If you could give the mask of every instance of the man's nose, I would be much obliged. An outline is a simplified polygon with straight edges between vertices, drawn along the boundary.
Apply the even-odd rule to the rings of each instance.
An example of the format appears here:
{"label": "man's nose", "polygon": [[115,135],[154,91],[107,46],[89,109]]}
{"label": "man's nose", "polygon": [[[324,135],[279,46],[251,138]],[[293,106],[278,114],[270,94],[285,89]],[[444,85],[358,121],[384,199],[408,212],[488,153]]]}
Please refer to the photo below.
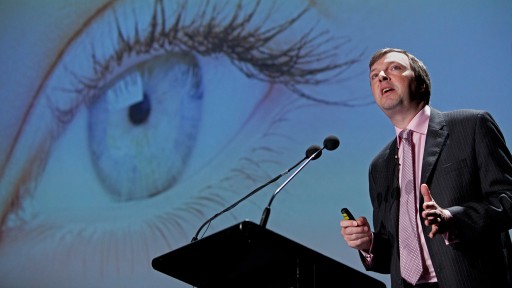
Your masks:
{"label": "man's nose", "polygon": [[380,71],[380,73],[378,75],[379,80],[382,81],[389,80],[388,76],[386,75],[384,71]]}

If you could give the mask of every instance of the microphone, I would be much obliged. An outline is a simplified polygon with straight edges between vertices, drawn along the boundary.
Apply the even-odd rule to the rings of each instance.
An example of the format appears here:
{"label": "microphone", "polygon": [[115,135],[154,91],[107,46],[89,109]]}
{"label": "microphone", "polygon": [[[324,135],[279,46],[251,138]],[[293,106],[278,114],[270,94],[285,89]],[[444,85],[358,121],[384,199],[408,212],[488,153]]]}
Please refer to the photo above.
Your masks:
{"label": "microphone", "polygon": [[226,212],[234,208],[243,201],[262,189],[281,178],[283,176],[287,174],[294,169],[306,159],[311,160],[318,159],[321,155],[322,152],[320,147],[317,145],[313,145],[308,148],[306,152],[306,156],[299,161],[297,163],[287,170],[278,175],[264,184],[258,187],[242,198],[218,213],[213,216],[203,223],[199,228],[192,239],[191,242],[198,240],[198,236],[200,232],[206,225],[210,223],[216,218]]}
{"label": "microphone", "polygon": [[337,149],[340,143],[339,139],[335,135],[330,135],[325,138],[323,142],[323,147],[321,148],[317,145],[313,145],[307,150],[307,156],[309,151],[309,156],[306,161],[275,191],[271,197],[267,206],[264,210],[260,222],[260,226],[266,227],[269,217],[271,209],[270,207],[274,199],[279,192],[300,172],[311,160],[315,160],[319,158],[322,154],[322,150],[325,149],[331,151]]}
{"label": "microphone", "polygon": [[335,136],[334,135],[330,135],[326,137],[323,142],[324,148],[330,151],[334,150],[338,148],[340,144],[340,140]]}
{"label": "microphone", "polygon": [[313,158],[310,160],[315,160],[321,157],[322,153],[321,147],[317,145],[312,145],[307,149],[306,153],[306,157],[302,160],[305,160],[309,158]]}

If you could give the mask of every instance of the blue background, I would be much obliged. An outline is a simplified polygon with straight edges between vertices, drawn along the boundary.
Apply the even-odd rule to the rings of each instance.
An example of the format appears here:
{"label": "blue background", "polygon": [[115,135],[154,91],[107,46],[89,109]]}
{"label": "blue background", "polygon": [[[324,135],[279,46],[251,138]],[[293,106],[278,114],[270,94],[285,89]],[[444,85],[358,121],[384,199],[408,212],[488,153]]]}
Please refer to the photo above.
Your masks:
{"label": "blue background", "polygon": [[[321,158],[312,162],[275,198],[267,228],[363,272],[356,250],[349,248],[340,235],[340,208],[349,207],[354,215],[371,218],[371,206],[368,195],[367,172],[371,158],[394,136],[393,126],[373,102],[368,79],[368,59],[374,51],[386,47],[404,48],[425,62],[432,79],[431,106],[443,111],[462,108],[487,110],[496,118],[509,144],[512,140],[510,80],[512,73],[512,2],[508,0],[484,1],[262,1],[259,7],[253,9],[255,1],[242,1],[240,16],[254,10],[254,17],[241,30],[261,33],[297,15],[305,6],[311,9],[269,43],[258,42],[250,60],[233,59],[231,49],[248,43],[245,37],[220,38],[235,33],[224,29],[235,12],[237,1],[199,1],[189,1],[185,9],[178,9],[183,1],[164,1],[157,27],[168,27],[181,15],[179,30],[188,32],[180,45],[145,51],[134,43],[136,29],[145,40],[154,6],[152,1],[0,1],[0,129],[0,209],[3,225],[0,241],[0,282],[7,287],[189,287],[150,268],[150,259],[188,243],[202,222],[299,161],[310,144],[321,145],[325,136],[336,135],[342,142],[336,151],[324,151]],[[300,66],[300,71],[355,59],[353,64],[322,74],[310,73],[303,80],[325,79],[329,81],[304,86],[288,71],[278,77],[263,77],[260,72],[267,63],[261,57],[275,54],[294,43],[314,26],[313,34],[327,32],[308,46],[322,56],[335,51],[325,62],[313,60]],[[248,218],[257,223],[272,193],[283,183],[284,177],[214,221],[206,232],[206,236]],[[126,118],[127,105],[141,97],[141,88],[151,100],[151,121],[135,127]],[[289,89],[292,83],[319,99],[344,103],[340,106],[304,99]],[[137,53],[120,52],[119,34],[126,36],[125,47],[142,49]],[[205,23],[215,23],[213,32],[199,32]],[[389,284],[389,275],[368,274]],[[202,46],[197,44],[205,35],[215,35]],[[233,46],[223,47],[229,38]]]}

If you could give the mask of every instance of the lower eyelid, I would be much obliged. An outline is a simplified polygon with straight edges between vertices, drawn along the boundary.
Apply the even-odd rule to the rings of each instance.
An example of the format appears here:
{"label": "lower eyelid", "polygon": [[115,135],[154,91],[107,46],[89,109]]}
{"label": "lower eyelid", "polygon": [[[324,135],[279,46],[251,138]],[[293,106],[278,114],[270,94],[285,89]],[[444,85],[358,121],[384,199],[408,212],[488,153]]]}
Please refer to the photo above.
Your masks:
{"label": "lower eyelid", "polygon": [[[192,235],[187,234],[184,227],[188,227],[192,221],[194,226],[198,226],[202,220],[225,207],[236,198],[241,196],[243,189],[255,185],[255,179],[265,178],[258,170],[266,170],[264,166],[277,164],[272,161],[273,155],[267,153],[268,149],[258,149],[254,147],[246,147],[250,151],[259,151],[263,153],[253,168],[245,167],[240,170],[253,171],[253,183],[236,172],[240,169],[231,169],[231,175],[226,174],[224,178],[214,184],[202,189],[193,189],[201,193],[186,201],[187,205],[181,205],[173,201],[170,194],[147,201],[141,204],[137,211],[156,211],[167,210],[167,212],[154,213],[150,215],[146,213],[142,215],[133,214],[133,206],[118,211],[112,210],[106,213],[116,212],[117,217],[110,217],[100,214],[93,215],[98,220],[91,223],[90,219],[81,224],[77,223],[71,226],[65,226],[64,222],[73,221],[72,217],[60,218],[40,218],[36,221],[39,227],[45,227],[44,232],[32,238],[40,244],[55,245],[58,252],[53,259],[59,259],[72,251],[79,242],[82,251],[91,251],[85,255],[94,255],[93,252],[105,249],[103,243],[125,243],[124,239],[131,239],[129,246],[117,245],[106,250],[102,254],[103,259],[94,259],[87,257],[80,261],[81,265],[91,266],[98,262],[107,263],[115,270],[111,273],[127,273],[118,267],[116,260],[119,255],[129,255],[133,252],[132,247],[156,247],[168,249],[172,249],[184,242],[189,241]],[[143,254],[144,248],[137,253],[139,256],[131,255],[139,259],[150,259],[162,251],[153,251],[149,248]],[[248,204],[246,210],[252,206],[253,211],[259,212],[261,206]],[[182,187],[176,187],[180,190],[189,190],[185,187],[196,182],[191,179],[191,183]],[[16,230],[12,230],[8,234],[14,237],[17,235]],[[170,203],[174,203],[177,209],[172,211]],[[116,223],[121,224],[113,230],[111,226]],[[263,166],[262,163],[270,163]]]}

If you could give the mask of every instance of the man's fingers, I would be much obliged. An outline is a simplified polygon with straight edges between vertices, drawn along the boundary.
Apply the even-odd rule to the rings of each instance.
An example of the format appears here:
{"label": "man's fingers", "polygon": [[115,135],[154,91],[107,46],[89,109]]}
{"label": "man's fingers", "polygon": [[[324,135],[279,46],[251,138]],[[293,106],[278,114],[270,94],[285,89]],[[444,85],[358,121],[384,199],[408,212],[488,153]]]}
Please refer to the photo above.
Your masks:
{"label": "man's fingers", "polygon": [[432,238],[436,235],[437,235],[438,229],[439,229],[438,225],[432,225],[432,228],[430,234],[429,232],[429,237]]}
{"label": "man's fingers", "polygon": [[360,217],[356,220],[358,225],[362,225],[361,226],[369,224],[368,223],[368,222],[366,218],[367,217],[362,217],[364,216]]}
{"label": "man's fingers", "polygon": [[424,199],[424,202],[433,202],[429,188],[426,184],[422,184],[420,189],[421,191],[421,193]]}
{"label": "man's fingers", "polygon": [[342,228],[351,227],[358,226],[358,225],[357,221],[353,220],[342,220],[340,221],[340,225]]}

